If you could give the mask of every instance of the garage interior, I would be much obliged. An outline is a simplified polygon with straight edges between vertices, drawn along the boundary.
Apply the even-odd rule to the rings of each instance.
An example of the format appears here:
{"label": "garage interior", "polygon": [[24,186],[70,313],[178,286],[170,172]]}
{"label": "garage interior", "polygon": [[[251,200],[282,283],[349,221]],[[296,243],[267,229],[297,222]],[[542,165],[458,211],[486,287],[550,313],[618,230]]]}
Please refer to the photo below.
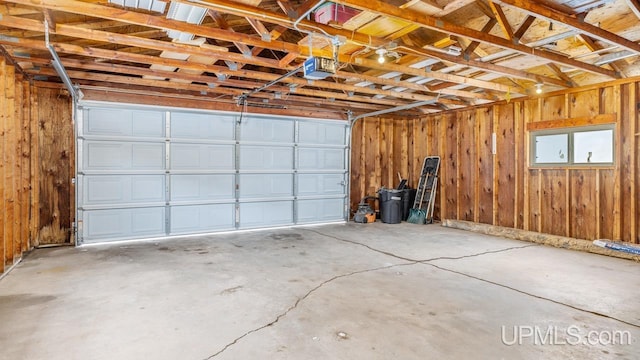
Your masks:
{"label": "garage interior", "polygon": [[[640,119],[640,4],[635,0],[390,0],[165,0],[0,0],[0,230],[0,359],[253,359],[285,359],[562,358],[640,359],[640,233]],[[396,187],[402,178],[410,188],[419,188],[424,157],[440,158],[433,190],[433,223],[355,223],[353,219],[362,199]],[[390,203],[372,201],[373,210],[391,211]]]}

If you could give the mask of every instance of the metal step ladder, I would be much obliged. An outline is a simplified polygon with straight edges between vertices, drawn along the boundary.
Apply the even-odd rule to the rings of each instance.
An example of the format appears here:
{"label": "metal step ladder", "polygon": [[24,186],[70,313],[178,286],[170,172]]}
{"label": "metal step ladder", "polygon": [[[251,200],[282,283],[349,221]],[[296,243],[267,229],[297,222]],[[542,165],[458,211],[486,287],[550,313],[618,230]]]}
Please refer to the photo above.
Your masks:
{"label": "metal step ladder", "polygon": [[433,215],[435,203],[435,198],[437,189],[438,173],[440,162],[440,156],[429,156],[424,159],[421,174],[419,180],[414,204],[413,208],[423,210],[426,215],[425,222],[428,224],[433,223]]}

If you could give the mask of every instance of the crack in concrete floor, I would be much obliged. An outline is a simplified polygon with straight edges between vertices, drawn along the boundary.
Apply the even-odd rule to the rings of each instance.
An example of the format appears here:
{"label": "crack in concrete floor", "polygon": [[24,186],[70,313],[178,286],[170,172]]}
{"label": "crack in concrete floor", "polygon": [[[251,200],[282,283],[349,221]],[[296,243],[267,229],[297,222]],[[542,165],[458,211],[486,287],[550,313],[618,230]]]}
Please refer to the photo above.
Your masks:
{"label": "crack in concrete floor", "polygon": [[[538,244],[531,244],[523,246],[506,248],[497,250],[493,250],[457,257],[440,257],[420,260],[403,257],[389,252],[374,248],[368,245],[355,241],[341,238],[310,229],[300,229],[302,230],[312,232],[322,236],[332,238],[332,239],[364,247],[372,251],[401,260],[408,262],[406,263],[397,264],[355,271],[335,276],[322,282],[297,299],[294,304],[276,317],[273,321],[248,331],[227,344],[217,352],[205,358],[204,360],[209,360],[214,358],[223,353],[244,338],[250,335],[273,325],[277,323],[290,312],[297,308],[299,304],[315,292],[327,284],[339,279],[365,273],[388,269],[401,266],[409,266],[419,264],[429,265],[444,271],[457,272],[449,269],[439,267],[427,262],[438,260],[455,260],[503,252],[537,246],[541,246]],[[472,278],[475,278],[472,276],[459,273]],[[481,281],[492,282],[477,278]],[[495,285],[502,285],[493,283]]]}
{"label": "crack in concrete floor", "polygon": [[211,359],[221,354],[242,339],[252,334],[275,324],[298,306],[299,304],[313,293],[329,283],[338,279],[348,277],[359,274],[392,268],[402,266],[414,265],[418,262],[410,262],[412,263],[397,264],[374,268],[355,271],[335,276],[322,282],[318,285],[311,289],[301,297],[298,298],[295,303],[288,308],[282,313],[277,316],[274,320],[266,324],[251,330],[238,337],[231,342],[227,344],[219,351],[205,358],[205,360]]}

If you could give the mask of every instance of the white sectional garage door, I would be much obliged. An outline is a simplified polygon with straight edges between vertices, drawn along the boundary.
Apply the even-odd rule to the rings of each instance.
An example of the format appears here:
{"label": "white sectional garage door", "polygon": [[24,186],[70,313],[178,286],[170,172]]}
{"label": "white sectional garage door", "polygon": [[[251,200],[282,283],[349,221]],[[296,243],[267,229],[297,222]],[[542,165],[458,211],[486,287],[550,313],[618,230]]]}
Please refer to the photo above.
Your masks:
{"label": "white sectional garage door", "polygon": [[85,103],[78,109],[78,158],[78,239],[80,243],[87,243],[160,237],[302,224],[344,221],[346,217],[347,161],[347,129],[346,122],[246,115],[240,119],[239,114],[120,106],[98,103]]}

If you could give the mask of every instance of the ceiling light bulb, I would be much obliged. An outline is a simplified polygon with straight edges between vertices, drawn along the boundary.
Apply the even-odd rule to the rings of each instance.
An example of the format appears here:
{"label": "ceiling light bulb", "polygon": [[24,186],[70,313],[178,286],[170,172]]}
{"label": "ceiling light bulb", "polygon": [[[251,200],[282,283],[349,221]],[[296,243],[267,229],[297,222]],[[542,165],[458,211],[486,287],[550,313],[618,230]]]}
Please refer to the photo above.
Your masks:
{"label": "ceiling light bulb", "polygon": [[535,89],[536,94],[541,94],[542,92],[542,88],[543,84],[539,83],[540,84],[536,84],[536,91]]}
{"label": "ceiling light bulb", "polygon": [[382,48],[380,49],[378,49],[375,51],[378,56],[379,56],[378,59],[377,59],[380,64],[383,64],[385,61],[385,55],[387,52],[387,50]]}

